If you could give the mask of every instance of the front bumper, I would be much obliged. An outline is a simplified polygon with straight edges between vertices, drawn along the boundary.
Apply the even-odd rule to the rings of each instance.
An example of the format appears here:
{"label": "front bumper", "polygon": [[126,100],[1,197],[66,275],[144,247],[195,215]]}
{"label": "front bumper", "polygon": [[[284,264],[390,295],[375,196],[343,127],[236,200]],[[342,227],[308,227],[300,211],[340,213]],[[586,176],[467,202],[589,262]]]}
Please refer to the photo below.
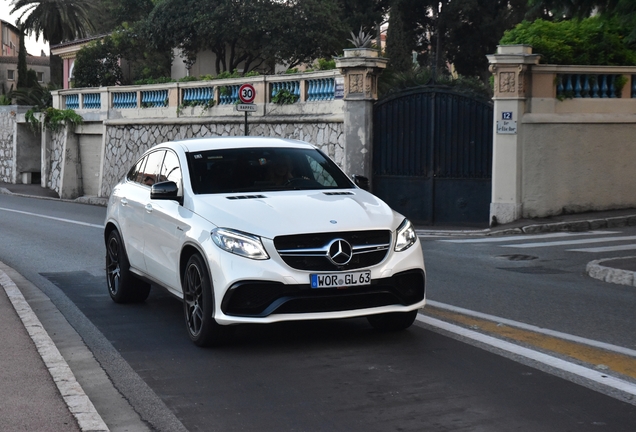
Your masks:
{"label": "front bumper", "polygon": [[309,285],[295,285],[264,281],[244,281],[235,283],[226,293],[221,304],[221,310],[227,316],[265,317],[273,314],[294,314],[332,312],[372,308],[394,305],[410,306],[425,300],[425,276],[422,270],[416,269],[399,273],[391,277],[373,280],[371,284],[357,287],[312,289]]}
{"label": "front bumper", "polygon": [[349,318],[383,313],[411,311],[425,306],[425,272],[423,256],[419,240],[408,250],[401,252],[391,251],[381,263],[366,269],[371,271],[372,285],[343,288],[328,288],[312,289],[309,284],[309,275],[314,272],[292,269],[281,258],[270,240],[262,239],[270,259],[263,261],[250,260],[221,250],[214,245],[207,249],[215,296],[215,320],[222,325],[245,323],[268,323],[284,321]]}

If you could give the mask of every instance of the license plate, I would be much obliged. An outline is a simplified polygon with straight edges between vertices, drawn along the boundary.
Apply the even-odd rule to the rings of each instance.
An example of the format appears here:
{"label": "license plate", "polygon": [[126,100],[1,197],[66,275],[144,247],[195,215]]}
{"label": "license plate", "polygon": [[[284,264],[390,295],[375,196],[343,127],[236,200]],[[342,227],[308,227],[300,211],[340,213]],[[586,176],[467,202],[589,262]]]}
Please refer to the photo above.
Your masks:
{"label": "license plate", "polygon": [[364,271],[362,272],[330,274],[311,274],[310,278],[311,288],[326,288],[345,287],[365,285],[371,284],[371,271]]}

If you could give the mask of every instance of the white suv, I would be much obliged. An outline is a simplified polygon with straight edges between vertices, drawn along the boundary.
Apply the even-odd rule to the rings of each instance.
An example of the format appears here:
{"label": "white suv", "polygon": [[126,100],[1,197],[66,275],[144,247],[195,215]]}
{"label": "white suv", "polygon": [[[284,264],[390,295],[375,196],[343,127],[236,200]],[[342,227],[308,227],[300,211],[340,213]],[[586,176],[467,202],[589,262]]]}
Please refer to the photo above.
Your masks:
{"label": "white suv", "polygon": [[187,332],[195,345],[206,346],[223,342],[234,324],[357,317],[365,316],[376,329],[397,330],[408,328],[425,302],[425,270],[421,247],[411,223],[370,193],[356,186],[327,156],[310,144],[287,139],[242,137],[224,137],[187,140],[161,144],[148,150],[114,189],[109,200],[105,228],[107,282],[110,295],[117,303],[145,301],[153,283],[183,300]]}

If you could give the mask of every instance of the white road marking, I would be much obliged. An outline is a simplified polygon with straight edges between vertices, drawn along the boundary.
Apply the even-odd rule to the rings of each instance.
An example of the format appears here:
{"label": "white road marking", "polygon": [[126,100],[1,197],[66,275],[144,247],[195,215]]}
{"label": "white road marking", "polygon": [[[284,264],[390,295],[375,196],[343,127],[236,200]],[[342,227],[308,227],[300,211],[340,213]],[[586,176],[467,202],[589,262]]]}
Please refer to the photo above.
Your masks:
{"label": "white road marking", "polygon": [[590,381],[630,395],[631,400],[636,394],[636,384],[611,376],[599,371],[585,367],[527,348],[471,330],[420,314],[417,314],[417,320],[425,324],[460,336],[464,338],[479,342],[515,355],[524,357],[558,370],[586,379]]}
{"label": "white road marking", "polygon": [[102,225],[92,224],[84,222],[67,219],[43,215],[35,213],[28,212],[11,209],[3,208],[0,207],[0,210],[10,212],[27,215],[37,217],[69,223],[103,229],[105,227]]}
{"label": "white road marking", "polygon": [[515,321],[454,306],[434,301],[427,300],[428,305],[441,309],[495,322],[549,336],[555,337],[566,340],[618,353],[636,358],[636,350],[631,349],[598,341],[577,336],[548,329]]}
{"label": "white road marking", "polygon": [[626,245],[623,245],[603,247],[590,248],[576,249],[568,249],[568,251],[583,252],[593,253],[600,252],[612,252],[617,251],[636,250],[636,244],[630,244]]}
{"label": "white road marking", "polygon": [[594,235],[616,234],[620,232],[612,231],[591,231],[587,232],[573,233],[567,232],[532,235],[526,235],[503,237],[493,237],[474,239],[475,238],[467,239],[437,240],[442,242],[457,243],[486,243],[503,242],[524,240],[541,239],[565,237],[577,236]]}
{"label": "white road marking", "polygon": [[636,236],[619,236],[615,237],[611,237],[595,238],[586,239],[570,240],[549,242],[526,243],[511,245],[502,245],[499,247],[525,248],[529,248],[546,247],[554,246],[573,245],[579,244],[598,243],[618,241],[636,240]]}

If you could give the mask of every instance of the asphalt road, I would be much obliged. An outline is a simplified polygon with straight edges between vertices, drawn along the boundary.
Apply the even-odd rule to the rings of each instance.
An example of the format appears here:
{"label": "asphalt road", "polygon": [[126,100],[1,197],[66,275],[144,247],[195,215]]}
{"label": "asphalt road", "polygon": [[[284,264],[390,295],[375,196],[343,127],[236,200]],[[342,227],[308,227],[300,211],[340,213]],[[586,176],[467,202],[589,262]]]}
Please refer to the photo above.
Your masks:
{"label": "asphalt road", "polygon": [[[636,320],[633,315],[636,308],[636,288],[627,286],[611,284],[589,277],[584,268],[592,260],[624,256],[636,256],[636,227],[625,227],[589,233],[556,233],[531,236],[493,238],[449,237],[430,237],[422,240],[428,271],[428,298],[448,304],[616,345],[636,350]],[[635,246],[630,250],[590,251],[583,252],[579,249],[616,248]]]}
{"label": "asphalt road", "polygon": [[[108,299],[103,272],[104,248],[100,228],[105,212],[104,208],[0,195],[0,260],[17,270],[47,294],[78,332],[115,385],[145,421],[158,430],[300,430],[355,430],[586,431],[591,430],[634,431],[636,407],[544,372],[418,326],[401,333],[377,333],[363,319],[240,327],[232,343],[220,349],[200,349],[191,344],[185,332],[180,302],[156,289],[143,305],[116,305]],[[566,273],[531,273],[532,284],[526,283],[528,274],[497,268],[526,265],[493,256],[489,249],[430,240],[424,243],[429,275],[429,298],[513,318],[557,325],[562,330],[581,326],[567,320],[581,318],[594,300],[601,304],[598,286],[584,281],[580,264],[567,258],[555,268],[545,256],[540,266]],[[117,412],[108,409],[108,399],[87,391],[108,425],[118,431]],[[629,293],[619,290],[610,296],[610,306],[622,311],[621,298],[628,309]],[[614,320],[625,327],[608,338],[615,342],[628,342],[630,336],[620,336],[630,325],[622,317]],[[556,313],[557,308],[545,310],[548,303],[561,301],[560,306],[573,304],[572,313]],[[602,333],[587,329],[580,332],[591,336]],[[78,221],[90,225],[79,225],[59,219]],[[44,215],[58,219],[36,217],[27,213]],[[584,300],[577,300],[575,293],[582,293]]]}

